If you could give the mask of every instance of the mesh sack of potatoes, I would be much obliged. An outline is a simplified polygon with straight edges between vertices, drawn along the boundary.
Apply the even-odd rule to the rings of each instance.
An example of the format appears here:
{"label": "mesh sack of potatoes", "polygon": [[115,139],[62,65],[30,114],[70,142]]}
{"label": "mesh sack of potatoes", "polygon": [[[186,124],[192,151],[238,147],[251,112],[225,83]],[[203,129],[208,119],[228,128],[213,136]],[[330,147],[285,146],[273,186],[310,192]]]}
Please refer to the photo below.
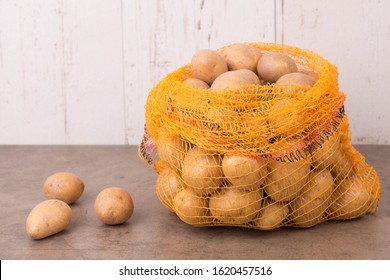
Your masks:
{"label": "mesh sack of potatoes", "polygon": [[312,51],[291,46],[269,43],[237,43],[214,50],[201,50],[195,53],[190,63],[170,73],[159,82],[149,93],[145,108],[145,135],[139,147],[139,155],[159,173],[156,182],[156,193],[158,198],[167,209],[175,213],[183,222],[196,226],[236,226],[267,230],[284,226],[310,227],[328,220],[340,220],[351,219],[376,212],[379,203],[380,185],[376,172],[350,143],[351,138],[348,121],[344,108],[345,95],[338,88],[338,75],[336,67]]}

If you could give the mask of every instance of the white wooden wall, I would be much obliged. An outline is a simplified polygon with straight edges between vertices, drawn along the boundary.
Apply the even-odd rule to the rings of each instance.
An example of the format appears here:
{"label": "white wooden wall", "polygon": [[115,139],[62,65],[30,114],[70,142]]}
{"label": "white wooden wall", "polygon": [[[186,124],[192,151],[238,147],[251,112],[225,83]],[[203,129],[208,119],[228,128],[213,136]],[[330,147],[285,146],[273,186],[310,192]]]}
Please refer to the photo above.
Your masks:
{"label": "white wooden wall", "polygon": [[390,140],[390,102],[388,84],[390,80],[390,21],[390,1],[350,0],[337,1],[289,0],[62,0],[0,0],[0,144],[138,144],[143,135],[144,107],[148,92],[158,81],[168,73],[188,62],[195,51],[202,48],[217,48],[234,42],[251,41],[280,42],[314,50],[338,66],[341,90],[348,94],[346,106],[350,119],[354,143],[388,144]]}

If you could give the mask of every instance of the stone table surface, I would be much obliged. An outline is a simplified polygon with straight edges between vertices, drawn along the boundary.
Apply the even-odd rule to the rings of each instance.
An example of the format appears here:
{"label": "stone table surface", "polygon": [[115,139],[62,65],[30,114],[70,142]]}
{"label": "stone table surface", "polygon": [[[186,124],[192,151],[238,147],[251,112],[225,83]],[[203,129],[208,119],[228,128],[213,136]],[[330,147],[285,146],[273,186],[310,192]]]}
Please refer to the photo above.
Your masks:
{"label": "stone table surface", "polygon": [[[348,221],[329,221],[307,229],[283,227],[272,231],[260,231],[251,229],[232,227],[193,227],[181,222],[175,214],[168,211],[159,202],[155,194],[156,172],[139,159],[136,146],[0,146],[0,259],[19,260],[38,259],[42,260],[55,259],[140,259],[144,260],[163,259],[335,259],[390,259],[390,146],[372,145],[354,145],[361,152],[378,173],[382,189],[380,203],[377,213]],[[85,182],[85,192],[77,202],[71,205],[73,212],[71,223],[63,232],[41,240],[33,240],[26,234],[25,227],[26,218],[32,208],[45,199],[42,189],[44,180],[50,175],[60,171],[69,171],[78,174]],[[124,224],[117,226],[105,226],[96,218],[93,207],[96,196],[103,189],[111,186],[119,186],[128,190],[133,197],[135,208],[132,218]]]}

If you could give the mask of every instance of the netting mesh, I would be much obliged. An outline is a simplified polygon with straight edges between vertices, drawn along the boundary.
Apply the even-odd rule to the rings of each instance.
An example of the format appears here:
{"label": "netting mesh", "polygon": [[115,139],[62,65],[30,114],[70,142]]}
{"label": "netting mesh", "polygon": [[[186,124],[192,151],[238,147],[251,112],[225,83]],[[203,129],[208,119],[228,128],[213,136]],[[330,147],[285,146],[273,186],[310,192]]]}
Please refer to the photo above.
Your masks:
{"label": "netting mesh", "polygon": [[[139,147],[140,157],[148,162],[158,173],[156,193],[161,203],[186,223],[198,226],[229,225],[268,230],[284,226],[310,227],[327,220],[350,219],[375,212],[379,203],[380,183],[375,171],[352,146],[348,121],[344,108],[345,95],[338,90],[337,69],[325,59],[310,51],[290,46],[267,43],[247,43],[261,50],[263,54],[271,51],[287,54],[296,62],[299,71],[315,71],[319,78],[313,87],[274,84],[256,85],[246,85],[231,89],[220,90],[195,88],[183,82],[192,77],[191,66],[186,65],[167,75],[149,93],[146,106],[145,136]],[[222,52],[226,47],[217,50]]]}

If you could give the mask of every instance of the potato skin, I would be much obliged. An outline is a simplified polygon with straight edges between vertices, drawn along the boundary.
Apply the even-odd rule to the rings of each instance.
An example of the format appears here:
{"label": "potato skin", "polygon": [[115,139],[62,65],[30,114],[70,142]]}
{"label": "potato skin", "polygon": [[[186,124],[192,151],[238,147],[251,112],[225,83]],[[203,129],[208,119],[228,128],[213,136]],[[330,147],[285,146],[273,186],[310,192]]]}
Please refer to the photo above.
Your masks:
{"label": "potato skin", "polygon": [[256,219],[252,222],[255,227],[262,230],[270,230],[275,229],[281,226],[282,222],[286,219],[289,214],[289,208],[287,204],[280,202],[276,202],[268,198],[264,202],[258,215]]}
{"label": "potato skin", "polygon": [[257,73],[257,65],[258,61],[262,55],[261,50],[251,45],[243,43],[237,43],[231,45],[227,47],[222,51],[221,55],[226,59],[229,71],[241,69],[247,69]]}
{"label": "potato skin", "polygon": [[198,226],[206,225],[209,221],[208,198],[198,196],[192,189],[186,188],[176,194],[173,200],[174,209],[177,216],[184,222],[191,225]]}
{"label": "potato skin", "polygon": [[303,73],[296,72],[292,72],[294,73],[288,73],[282,76],[277,80],[275,84],[286,85],[309,86],[314,86],[315,82],[315,80],[308,75],[307,75]]}
{"label": "potato skin", "polygon": [[58,199],[70,204],[74,203],[75,201],[79,199],[84,191],[84,184],[82,180],[76,175],[72,173],[68,172],[59,172],[50,176],[45,180],[43,188],[44,195],[49,199]]}
{"label": "potato skin", "polygon": [[197,195],[201,196],[205,196],[212,193],[220,187],[223,181],[223,173],[221,165],[222,157],[219,155],[217,155],[196,146],[187,152],[183,162],[182,178],[186,186],[190,187]]}
{"label": "potato skin", "polygon": [[180,177],[170,168],[166,168],[161,171],[158,175],[156,182],[156,193],[158,198],[165,208],[166,207],[170,211],[174,212],[173,201],[175,195],[183,189],[183,184]]}
{"label": "potato skin", "polygon": [[242,155],[233,155],[226,154],[222,161],[222,169],[225,177],[232,185],[236,186],[240,186],[242,189],[250,191],[251,190],[258,190],[263,183],[267,175],[267,165],[265,160],[260,158],[258,159]]}
{"label": "potato skin", "polygon": [[368,186],[364,185],[362,179],[356,176],[350,176],[344,180],[341,184],[336,187],[330,199],[330,204],[327,210],[328,216],[333,220],[339,220],[352,219],[363,215],[367,213],[371,210],[372,204],[372,197],[369,190]]}
{"label": "potato skin", "polygon": [[311,227],[323,221],[323,216],[328,206],[330,198],[332,194],[334,184],[332,175],[327,169],[312,172],[309,177],[308,181],[297,198],[290,203],[291,209],[291,216],[294,226],[303,227]]}
{"label": "potato skin", "polygon": [[96,198],[94,208],[96,215],[102,222],[108,225],[114,225],[121,224],[127,221],[132,215],[134,210],[134,206],[132,198],[128,192],[124,189],[119,187],[109,187],[101,191]]}
{"label": "potato skin", "polygon": [[263,55],[259,60],[257,66],[257,72],[260,78],[265,81],[271,83],[275,83],[279,78],[288,73],[297,72],[297,66],[294,60],[286,54],[273,52],[270,52]]}
{"label": "potato skin", "polygon": [[223,73],[228,71],[227,63],[224,57],[219,54],[215,51],[207,49],[203,49],[198,51],[193,55],[190,66],[192,71],[192,78],[200,79],[205,82],[209,85],[211,85],[215,79]]}
{"label": "potato skin", "polygon": [[307,181],[310,170],[310,163],[304,159],[300,159],[302,160],[291,162],[283,162],[275,160],[268,161],[268,172],[269,172],[264,189],[269,196],[274,200],[284,202],[290,201],[297,197]]}
{"label": "potato skin", "polygon": [[210,87],[207,83],[199,79],[191,78],[184,80],[183,83],[194,88],[199,89],[209,89]]}
{"label": "potato skin", "polygon": [[258,214],[258,210],[260,210],[262,198],[262,191],[258,190],[249,192],[244,191],[242,188],[231,186],[225,186],[221,190],[210,197],[209,204],[211,215],[218,220],[225,223],[230,224],[244,224],[250,222]]}
{"label": "potato skin", "polygon": [[172,135],[163,136],[159,137],[156,143],[156,147],[159,158],[160,164],[169,166],[175,170],[180,173],[182,167],[182,163],[186,153],[190,147],[189,143],[188,143],[177,137]]}
{"label": "potato skin", "polygon": [[341,152],[339,138],[340,138],[340,134],[336,132],[334,132],[329,138],[325,140],[323,144],[314,151],[312,156],[313,166],[315,168],[319,169],[332,168],[332,164],[337,160],[340,155]]}
{"label": "potato skin", "polygon": [[55,199],[49,199],[40,203],[33,208],[29,214],[26,221],[26,230],[28,235],[33,239],[42,239],[49,236],[53,235],[62,231],[68,226],[71,220],[72,215],[72,211],[68,204],[61,200]]}

